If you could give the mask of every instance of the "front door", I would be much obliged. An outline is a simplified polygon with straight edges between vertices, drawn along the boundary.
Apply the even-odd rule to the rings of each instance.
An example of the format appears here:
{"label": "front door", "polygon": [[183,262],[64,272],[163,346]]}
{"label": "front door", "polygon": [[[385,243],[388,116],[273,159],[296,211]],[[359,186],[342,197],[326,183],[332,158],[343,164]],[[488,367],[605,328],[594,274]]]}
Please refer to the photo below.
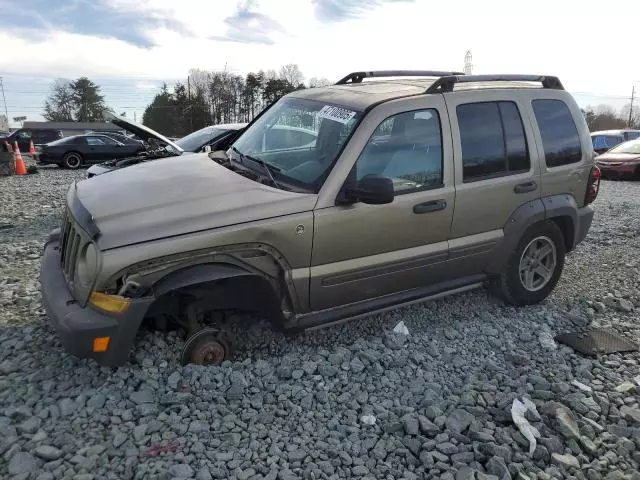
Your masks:
{"label": "front door", "polygon": [[[320,193],[318,207],[315,211],[313,252],[310,273],[310,308],[315,311],[364,300],[435,283],[443,279],[448,252],[448,241],[455,199],[453,177],[451,136],[445,106],[441,96],[427,96],[384,103],[369,113],[346,148]],[[362,179],[366,174],[380,174],[392,179],[396,196],[391,204],[381,205],[357,203],[345,205],[336,204],[336,199],[345,182]]]}

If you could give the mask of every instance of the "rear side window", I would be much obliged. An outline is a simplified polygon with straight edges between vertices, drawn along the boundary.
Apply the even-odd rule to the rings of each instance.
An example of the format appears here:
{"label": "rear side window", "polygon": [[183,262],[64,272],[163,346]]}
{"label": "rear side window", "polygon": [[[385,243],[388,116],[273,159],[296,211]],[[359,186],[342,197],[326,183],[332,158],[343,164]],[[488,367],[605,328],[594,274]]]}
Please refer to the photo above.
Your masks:
{"label": "rear side window", "polygon": [[530,162],[524,130],[520,114],[515,103],[504,101],[498,102],[486,102],[460,105],[456,108],[461,140],[463,168],[463,182],[469,182],[526,171],[530,170]]}
{"label": "rear side window", "polygon": [[581,144],[577,128],[568,107],[563,101],[547,99],[532,100],[533,109],[540,131],[545,152],[546,166],[555,167],[580,162],[582,158]]}
{"label": "rear side window", "polygon": [[620,136],[607,136],[605,137],[606,145],[607,147],[611,148],[623,142],[624,138]]}
{"label": "rear side window", "polygon": [[632,139],[636,139],[640,137],[640,132],[624,132],[624,135],[625,139],[629,140]]}

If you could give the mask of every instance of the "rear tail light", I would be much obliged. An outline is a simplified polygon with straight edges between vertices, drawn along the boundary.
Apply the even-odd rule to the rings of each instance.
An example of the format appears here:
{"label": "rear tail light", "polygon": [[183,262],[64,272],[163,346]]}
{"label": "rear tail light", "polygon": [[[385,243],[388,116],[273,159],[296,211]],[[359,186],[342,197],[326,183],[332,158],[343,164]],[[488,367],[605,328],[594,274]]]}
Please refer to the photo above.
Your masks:
{"label": "rear tail light", "polygon": [[593,202],[597,197],[599,190],[601,174],[600,170],[596,165],[591,169],[590,173],[586,191],[584,204],[587,205]]}

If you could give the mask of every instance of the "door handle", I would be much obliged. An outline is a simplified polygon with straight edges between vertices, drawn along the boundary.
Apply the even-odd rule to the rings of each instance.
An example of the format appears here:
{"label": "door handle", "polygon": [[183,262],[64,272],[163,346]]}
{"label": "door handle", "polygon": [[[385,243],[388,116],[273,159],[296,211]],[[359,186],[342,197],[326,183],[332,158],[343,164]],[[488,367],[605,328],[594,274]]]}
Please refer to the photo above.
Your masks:
{"label": "door handle", "polygon": [[434,200],[436,201],[431,201],[415,205],[413,208],[413,212],[416,214],[420,214],[433,212],[446,209],[447,204],[445,200]]}
{"label": "door handle", "polygon": [[530,192],[535,191],[537,188],[537,183],[534,181],[529,181],[531,182],[527,182],[519,184],[514,187],[514,192],[518,194]]}

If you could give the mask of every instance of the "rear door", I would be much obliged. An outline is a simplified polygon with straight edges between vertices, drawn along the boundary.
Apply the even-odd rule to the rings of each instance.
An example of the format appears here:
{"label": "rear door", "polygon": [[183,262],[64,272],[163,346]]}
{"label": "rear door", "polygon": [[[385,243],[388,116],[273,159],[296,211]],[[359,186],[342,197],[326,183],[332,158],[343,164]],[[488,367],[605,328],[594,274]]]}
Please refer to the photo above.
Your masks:
{"label": "rear door", "polygon": [[456,201],[449,245],[451,265],[457,276],[474,274],[483,271],[488,263],[491,253],[503,237],[503,228],[512,213],[520,206],[539,198],[541,194],[541,182],[539,164],[539,154],[534,139],[534,134],[527,115],[529,106],[526,97],[514,95],[513,90],[486,90],[481,92],[461,91],[444,95],[451,118],[455,164]]}

